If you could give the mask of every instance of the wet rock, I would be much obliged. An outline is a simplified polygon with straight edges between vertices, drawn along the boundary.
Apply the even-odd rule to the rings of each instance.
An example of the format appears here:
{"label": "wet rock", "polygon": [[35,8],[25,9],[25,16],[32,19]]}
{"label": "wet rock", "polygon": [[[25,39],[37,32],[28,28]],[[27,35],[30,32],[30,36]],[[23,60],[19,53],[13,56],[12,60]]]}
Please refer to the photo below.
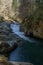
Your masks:
{"label": "wet rock", "polygon": [[8,55],[14,50],[18,47],[18,46],[15,42],[11,47],[9,42],[9,44],[6,42],[2,42],[0,45],[0,54],[2,54],[6,56]]}
{"label": "wet rock", "polygon": [[10,24],[6,22],[1,22],[0,25],[0,54],[7,56],[14,50],[18,47],[18,44],[15,42],[16,38],[12,31],[11,27],[10,29]]}

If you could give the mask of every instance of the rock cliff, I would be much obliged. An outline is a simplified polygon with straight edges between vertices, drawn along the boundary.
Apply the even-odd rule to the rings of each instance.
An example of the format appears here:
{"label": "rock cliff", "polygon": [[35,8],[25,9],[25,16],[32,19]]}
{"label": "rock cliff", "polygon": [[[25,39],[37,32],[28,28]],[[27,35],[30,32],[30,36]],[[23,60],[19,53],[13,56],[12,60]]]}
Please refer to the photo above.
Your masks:
{"label": "rock cliff", "polygon": [[23,31],[24,29],[24,33],[25,31],[28,36],[31,31],[33,34],[34,35],[38,37],[39,37],[43,38],[43,1],[42,0],[36,1],[38,0],[0,0],[0,15],[7,19],[11,19],[19,21],[21,24],[22,22],[22,28],[24,28]]}

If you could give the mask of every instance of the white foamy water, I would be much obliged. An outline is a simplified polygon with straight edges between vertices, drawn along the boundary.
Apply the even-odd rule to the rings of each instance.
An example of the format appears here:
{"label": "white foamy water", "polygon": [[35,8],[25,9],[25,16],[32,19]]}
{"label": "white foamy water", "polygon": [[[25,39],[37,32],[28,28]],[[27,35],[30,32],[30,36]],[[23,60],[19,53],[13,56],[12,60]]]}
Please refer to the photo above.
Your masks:
{"label": "white foamy water", "polygon": [[18,24],[11,24],[12,31],[20,37],[26,40],[28,40],[28,38],[24,36],[24,32],[20,32],[20,25]]}
{"label": "white foamy water", "polygon": [[25,32],[20,32],[20,24],[15,22],[14,24],[11,24],[12,31],[16,34],[21,38],[27,41],[32,42],[38,42],[32,38],[31,39],[25,36],[24,33]]}

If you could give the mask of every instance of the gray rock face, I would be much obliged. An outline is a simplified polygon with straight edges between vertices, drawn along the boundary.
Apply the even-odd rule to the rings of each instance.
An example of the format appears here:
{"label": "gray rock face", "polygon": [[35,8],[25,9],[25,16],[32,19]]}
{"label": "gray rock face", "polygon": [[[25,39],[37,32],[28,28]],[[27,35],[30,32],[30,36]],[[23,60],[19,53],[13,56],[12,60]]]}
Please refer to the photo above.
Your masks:
{"label": "gray rock face", "polygon": [[11,52],[17,48],[18,46],[18,45],[15,41],[14,39],[15,35],[13,34],[9,24],[5,22],[1,22],[0,25],[0,54],[2,54],[6,56]]}
{"label": "gray rock face", "polygon": [[14,50],[19,46],[15,43],[14,44],[12,43],[14,45],[9,46],[11,45],[7,42],[2,42],[0,45],[0,54],[7,56]]}

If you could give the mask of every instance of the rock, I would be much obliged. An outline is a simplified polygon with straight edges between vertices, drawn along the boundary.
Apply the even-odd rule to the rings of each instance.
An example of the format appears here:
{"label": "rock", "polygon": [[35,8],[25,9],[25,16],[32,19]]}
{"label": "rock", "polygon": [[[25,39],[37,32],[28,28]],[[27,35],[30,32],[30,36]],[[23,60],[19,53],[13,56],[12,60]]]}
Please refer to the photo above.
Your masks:
{"label": "rock", "polygon": [[14,65],[12,63],[6,62],[0,62],[0,65]]}
{"label": "rock", "polygon": [[15,42],[14,44],[9,50],[9,52],[11,52],[17,48],[18,46],[17,42],[16,44]]}
{"label": "rock", "polygon": [[32,63],[24,62],[12,62],[14,61],[10,62],[15,65],[34,65]]}
{"label": "rock", "polygon": [[15,50],[18,46],[15,42],[14,45],[10,46],[10,42],[9,44],[6,42],[2,42],[0,45],[0,54],[2,54],[6,56],[10,54],[13,50]]}
{"label": "rock", "polygon": [[6,22],[1,22],[0,25],[0,54],[4,55],[5,56],[9,56],[10,53],[18,47],[18,44],[14,42],[16,41],[13,39],[16,39],[15,35],[13,33],[11,27],[10,29],[10,24]]}
{"label": "rock", "polygon": [[3,55],[0,55],[0,63],[7,61],[8,61],[8,58]]}
{"label": "rock", "polygon": [[26,35],[32,37],[33,37],[33,32],[29,32],[30,33]]}
{"label": "rock", "polygon": [[14,64],[7,61],[3,60],[5,61],[1,60],[0,65],[12,65]]}

